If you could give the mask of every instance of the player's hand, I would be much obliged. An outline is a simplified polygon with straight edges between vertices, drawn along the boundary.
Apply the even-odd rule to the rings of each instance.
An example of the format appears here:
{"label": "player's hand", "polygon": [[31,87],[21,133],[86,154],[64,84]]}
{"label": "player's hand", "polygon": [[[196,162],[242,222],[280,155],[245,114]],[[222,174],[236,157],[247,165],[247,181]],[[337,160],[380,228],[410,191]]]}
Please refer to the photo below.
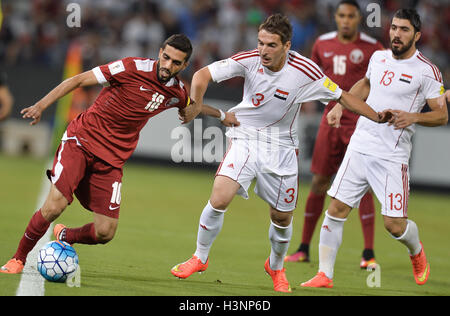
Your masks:
{"label": "player's hand", "polygon": [[21,116],[25,119],[31,118],[34,121],[31,121],[30,125],[34,125],[38,123],[40,121],[42,113],[42,111],[41,107],[37,104],[34,105],[26,108],[24,108],[20,113],[24,116]]}
{"label": "player's hand", "polygon": [[391,123],[389,124],[390,126],[393,122],[394,124],[395,116],[392,109],[388,109],[381,112],[378,112],[378,123]]}
{"label": "player's hand", "polygon": [[193,120],[200,113],[202,108],[201,104],[191,103],[193,104],[191,104],[185,108],[181,109],[179,109],[178,114],[179,114],[179,118],[182,122],[182,124],[185,124]]}
{"label": "player's hand", "polygon": [[342,106],[336,104],[330,112],[326,116],[328,124],[333,127],[338,128],[340,127],[340,121],[343,113]]}
{"label": "player's hand", "polygon": [[222,122],[223,125],[227,127],[239,126],[240,124],[240,122],[236,119],[235,114],[236,113],[230,112],[225,112],[225,118]]}
{"label": "player's hand", "polygon": [[414,113],[404,112],[406,111],[395,110],[391,110],[393,114],[393,118],[390,119],[388,125],[394,125],[394,129],[396,129],[396,130],[405,128],[415,123],[415,117]]}

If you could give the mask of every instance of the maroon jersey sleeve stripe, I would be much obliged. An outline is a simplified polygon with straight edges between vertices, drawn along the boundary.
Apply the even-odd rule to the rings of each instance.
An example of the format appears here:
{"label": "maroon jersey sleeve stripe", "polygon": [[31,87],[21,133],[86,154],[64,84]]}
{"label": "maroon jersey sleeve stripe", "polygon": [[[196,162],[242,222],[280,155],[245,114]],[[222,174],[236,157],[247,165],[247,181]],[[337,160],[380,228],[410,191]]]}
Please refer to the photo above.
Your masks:
{"label": "maroon jersey sleeve stripe", "polygon": [[233,59],[241,56],[244,55],[257,53],[258,52],[255,48],[255,50],[242,52],[236,54],[230,57],[230,58],[234,58]]}
{"label": "maroon jersey sleeve stripe", "polygon": [[440,82],[441,82],[439,74],[439,70],[437,70],[433,64],[425,59],[420,53],[417,57],[418,57],[418,59],[430,66],[434,74],[436,80]]}
{"label": "maroon jersey sleeve stripe", "polygon": [[430,61],[431,60],[426,57],[421,53],[419,53],[420,56],[432,66],[433,66],[436,71],[437,76],[438,76],[439,80],[442,84],[443,81],[442,76],[442,74],[437,66]]}
{"label": "maroon jersey sleeve stripe", "polygon": [[259,56],[259,53],[255,53],[257,54],[247,55],[246,55],[236,58],[232,58],[233,60],[238,61],[242,59],[246,59],[247,58]]}
{"label": "maroon jersey sleeve stripe", "polygon": [[311,67],[321,75],[321,77],[324,76],[324,75],[320,69],[320,68],[317,67],[307,59],[305,58],[301,58],[294,55],[290,54],[291,58],[295,59],[293,60],[298,60],[303,62],[307,64]]}
{"label": "maroon jersey sleeve stripe", "polygon": [[308,71],[314,78],[314,80],[317,80],[323,77],[323,75],[319,74],[313,70],[304,63],[298,60],[296,60],[289,58],[289,62],[290,62],[297,65],[306,71]]}
{"label": "maroon jersey sleeve stripe", "polygon": [[292,61],[288,61],[288,65],[289,65],[301,71],[302,72],[312,80],[314,81],[318,79],[313,77],[304,70],[301,68],[297,66],[292,63],[290,62]]}

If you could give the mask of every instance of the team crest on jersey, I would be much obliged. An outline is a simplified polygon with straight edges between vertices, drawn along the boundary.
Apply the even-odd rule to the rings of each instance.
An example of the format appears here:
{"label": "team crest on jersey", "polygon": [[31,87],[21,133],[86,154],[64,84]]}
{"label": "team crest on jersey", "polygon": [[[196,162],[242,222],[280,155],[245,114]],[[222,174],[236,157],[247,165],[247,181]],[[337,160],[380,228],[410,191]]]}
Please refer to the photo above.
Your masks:
{"label": "team crest on jersey", "polygon": [[413,77],[409,75],[405,74],[401,74],[400,78],[399,80],[406,83],[410,84]]}
{"label": "team crest on jersey", "polygon": [[284,101],[286,100],[289,94],[289,93],[280,89],[277,89],[274,95],[274,97],[275,97]]}
{"label": "team crest on jersey", "polygon": [[349,57],[351,62],[355,64],[358,64],[362,62],[364,58],[364,53],[359,49],[353,49],[350,54]]}

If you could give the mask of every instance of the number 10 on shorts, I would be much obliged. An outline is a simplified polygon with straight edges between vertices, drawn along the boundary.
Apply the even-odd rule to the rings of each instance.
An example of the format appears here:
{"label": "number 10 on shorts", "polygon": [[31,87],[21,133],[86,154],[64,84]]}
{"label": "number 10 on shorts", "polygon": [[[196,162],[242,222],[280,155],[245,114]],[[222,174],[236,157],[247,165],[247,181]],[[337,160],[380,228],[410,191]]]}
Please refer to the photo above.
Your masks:
{"label": "number 10 on shorts", "polygon": [[113,190],[110,202],[112,204],[117,204],[119,205],[121,201],[121,187],[122,183],[115,181],[112,185]]}

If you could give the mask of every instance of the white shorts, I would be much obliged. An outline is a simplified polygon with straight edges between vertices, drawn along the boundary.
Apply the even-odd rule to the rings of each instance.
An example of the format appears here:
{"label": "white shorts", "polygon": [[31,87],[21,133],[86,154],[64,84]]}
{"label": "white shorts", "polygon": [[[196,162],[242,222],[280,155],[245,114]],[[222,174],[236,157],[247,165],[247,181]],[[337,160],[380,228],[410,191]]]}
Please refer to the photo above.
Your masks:
{"label": "white shorts", "polygon": [[367,155],[348,149],[331,187],[328,191],[328,195],[337,199],[353,208],[358,208],[361,199],[370,186],[381,204],[381,214],[390,217],[407,217],[407,213],[409,193],[409,174],[408,165],[381,159],[373,156]]}
{"label": "white shorts", "polygon": [[248,200],[248,189],[254,178],[256,178],[255,193],[275,209],[281,211],[291,211],[296,208],[298,185],[298,169],[297,154],[295,148],[282,148],[277,152],[275,157],[273,151],[262,149],[249,141],[244,139],[231,139],[228,149],[217,171],[216,175],[225,176],[230,178],[240,184],[240,188],[237,193]]}

